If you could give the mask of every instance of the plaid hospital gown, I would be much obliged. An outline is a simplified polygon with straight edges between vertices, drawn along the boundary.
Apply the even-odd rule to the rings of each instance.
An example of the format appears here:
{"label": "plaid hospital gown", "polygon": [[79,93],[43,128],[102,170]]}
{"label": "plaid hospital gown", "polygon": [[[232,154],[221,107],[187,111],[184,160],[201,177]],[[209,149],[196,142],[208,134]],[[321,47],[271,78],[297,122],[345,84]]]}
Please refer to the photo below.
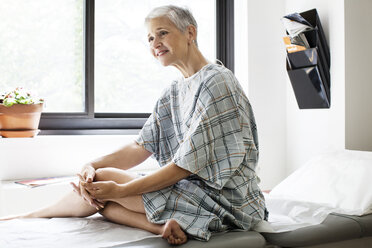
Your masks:
{"label": "plaid hospital gown", "polygon": [[136,142],[152,153],[162,167],[172,161],[178,166],[191,172],[191,176],[178,182],[174,185],[158,191],[142,194],[147,217],[150,222],[161,224],[165,223],[168,219],[175,219],[186,233],[199,240],[209,240],[212,231],[224,231],[230,229],[241,229],[248,230],[265,217],[265,204],[263,195],[258,186],[258,179],[255,172],[258,156],[258,144],[255,120],[251,107],[237,80],[231,71],[222,66],[214,64],[208,64],[190,78],[176,80],[163,93],[156,105],[154,111],[145,124],[136,140]]}

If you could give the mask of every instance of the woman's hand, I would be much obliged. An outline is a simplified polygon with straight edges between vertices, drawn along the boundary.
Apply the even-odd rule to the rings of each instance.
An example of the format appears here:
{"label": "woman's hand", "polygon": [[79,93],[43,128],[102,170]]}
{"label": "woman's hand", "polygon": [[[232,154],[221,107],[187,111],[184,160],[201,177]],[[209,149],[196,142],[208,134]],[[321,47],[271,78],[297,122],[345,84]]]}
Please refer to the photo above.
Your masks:
{"label": "woman's hand", "polygon": [[106,200],[125,197],[122,193],[122,189],[123,185],[120,185],[113,181],[102,181],[98,182],[90,182],[92,183],[86,182],[81,182],[82,185],[89,193],[94,199],[102,200]]}
{"label": "woman's hand", "polygon": [[83,168],[80,174],[85,182],[93,182],[93,181],[95,177],[95,171],[94,167],[90,164],[86,164]]}
{"label": "woman's hand", "polygon": [[93,206],[97,208],[98,207],[99,207],[94,201],[86,190],[82,185],[82,182],[93,182],[93,181],[95,177],[95,171],[94,167],[90,164],[86,164],[83,168],[80,174],[78,174],[80,180],[79,181],[80,194],[82,198],[88,202]]}
{"label": "woman's hand", "polygon": [[81,173],[76,175],[79,177],[79,184],[77,185],[73,183],[70,184],[73,186],[75,192],[81,196],[87,202],[98,210],[104,207],[104,204],[93,199],[83,186],[82,183],[89,182],[93,182],[95,175],[95,170],[92,165],[88,164],[83,167],[83,168]]}
{"label": "woman's hand", "polygon": [[[80,181],[79,179],[79,183],[77,186],[75,183],[71,182],[72,187],[73,187],[75,192],[92,206],[99,210],[103,208],[104,208],[104,203],[92,198],[90,195],[81,184],[83,182],[80,174],[78,174]],[[83,189],[84,194],[83,194],[81,189]]]}

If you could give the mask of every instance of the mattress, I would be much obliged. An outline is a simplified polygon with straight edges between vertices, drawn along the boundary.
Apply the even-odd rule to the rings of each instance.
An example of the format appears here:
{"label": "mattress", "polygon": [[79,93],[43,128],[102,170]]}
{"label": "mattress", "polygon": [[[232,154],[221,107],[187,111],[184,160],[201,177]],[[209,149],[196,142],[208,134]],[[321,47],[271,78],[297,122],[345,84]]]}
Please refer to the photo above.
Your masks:
{"label": "mattress", "polygon": [[300,247],[309,246],[355,239],[372,236],[372,214],[361,216],[357,216],[338,214],[332,213],[320,224],[297,229],[292,231],[280,233],[261,233],[269,244],[285,247]]}
{"label": "mattress", "polygon": [[[228,247],[239,248],[262,248],[266,246],[266,242],[263,236],[256,232],[249,231],[247,232],[233,232],[221,233],[213,235],[209,241],[205,242],[194,240],[189,240],[187,243],[176,247],[189,248],[224,248]],[[147,239],[122,245],[116,247],[125,248],[123,247],[146,248],[169,248],[170,246],[165,240],[158,238],[151,238]]]}
{"label": "mattress", "polygon": [[[168,243],[158,235],[155,235],[142,230],[112,223],[107,221],[102,217],[96,215],[89,218],[63,218],[41,219],[29,219],[0,222],[0,247],[36,247],[40,248],[47,247],[67,247],[71,248],[78,247],[141,247],[154,248],[169,247]],[[205,242],[194,240],[190,240],[180,247],[222,248],[226,247],[243,248],[259,248],[267,246],[274,245],[281,247],[303,247],[338,242],[348,240],[356,240],[366,237],[372,237],[372,214],[363,216],[356,216],[336,214],[330,214],[321,224],[309,226],[292,231],[280,233],[260,233],[252,231],[245,232],[241,231],[235,231],[213,234],[209,242]],[[372,243],[372,238],[367,241]]]}
{"label": "mattress", "polygon": [[[88,218],[59,218],[43,219],[39,218],[31,219],[20,219],[0,222],[0,247],[15,248],[23,247],[34,248],[63,248],[67,247],[71,248],[114,247],[144,247],[153,248],[170,247],[168,243],[159,236],[146,231],[109,222],[97,214]],[[264,247],[266,242],[263,236],[257,232],[250,231],[246,232],[240,231],[214,234],[208,242],[194,240],[190,240],[181,247],[193,247],[216,248],[232,247],[237,248],[259,248]]]}

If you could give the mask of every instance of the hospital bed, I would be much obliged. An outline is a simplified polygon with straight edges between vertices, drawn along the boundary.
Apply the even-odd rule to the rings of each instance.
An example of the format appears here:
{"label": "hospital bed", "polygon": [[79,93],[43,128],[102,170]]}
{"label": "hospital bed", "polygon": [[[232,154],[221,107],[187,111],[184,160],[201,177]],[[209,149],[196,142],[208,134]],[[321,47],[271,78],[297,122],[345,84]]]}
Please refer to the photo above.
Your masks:
{"label": "hospital bed", "polygon": [[[370,177],[372,173],[372,157],[371,153],[343,151],[324,154],[314,159],[296,171],[273,189],[270,193],[265,195],[268,209],[270,213],[268,222],[263,222],[249,232],[235,231],[213,234],[209,242],[191,240],[179,247],[200,247],[207,248],[238,247],[247,248],[304,247],[321,248],[372,247],[372,191],[370,185]],[[89,218],[39,219],[14,220],[6,222],[0,222],[0,247],[71,247],[145,247],[149,248],[162,247],[170,247],[167,242],[157,235],[144,231],[108,222],[102,217],[97,214]]]}
{"label": "hospital bed", "polygon": [[[347,215],[331,214],[320,224],[306,227],[283,233],[261,233],[253,231],[243,232],[231,232],[214,234],[208,242],[203,242],[195,240],[190,240],[185,244],[179,247],[186,248],[224,248],[228,247],[241,248],[264,248],[287,247],[330,248],[347,248],[351,247],[362,248],[372,247],[372,215],[368,215],[360,217]],[[79,222],[77,219],[69,219],[65,220],[64,225],[73,227],[64,229],[49,223],[45,227],[57,230],[52,234],[50,230],[41,232],[40,222],[45,220],[31,220],[40,227],[35,228],[32,235],[25,235],[24,230],[24,225],[30,222],[26,220],[17,221],[16,225],[21,226],[16,233],[8,234],[9,230],[14,230],[9,223],[2,226],[0,224],[0,247],[8,248],[19,247],[108,247],[114,248],[125,247],[166,248],[171,246],[160,237],[149,233],[131,228],[125,227],[112,223],[105,223],[108,228],[114,229],[121,228],[123,232],[113,232],[108,235],[102,235],[101,231],[91,227],[91,234],[83,225],[76,229],[74,223]],[[144,234],[137,240],[128,240],[122,237],[123,233],[131,234],[131,232],[143,232]],[[101,221],[101,217],[95,216],[90,219],[95,220],[94,225],[102,225]],[[112,242],[103,241],[98,237],[100,235]],[[65,238],[64,232],[68,233],[69,239]],[[82,234],[87,236],[81,240]],[[49,222],[55,220],[46,220]]]}
{"label": "hospital bed", "polygon": [[[228,247],[241,248],[282,247],[335,248],[366,247],[372,247],[372,215],[360,217],[346,215],[330,214],[323,223],[317,225],[301,228],[296,230],[283,233],[260,233],[251,231],[247,232],[230,232],[213,236],[209,242],[201,242],[192,240],[180,247],[184,248],[193,248],[197,247],[208,248],[224,248]],[[150,248],[165,247],[170,247],[162,240],[154,238],[131,243],[131,244],[120,246],[118,247],[145,247]]]}
{"label": "hospital bed", "polygon": [[[187,248],[197,247],[210,248],[223,248],[227,247],[246,248],[273,247],[306,247],[329,248],[372,247],[372,215],[360,217],[350,216],[346,215],[330,214],[323,223],[316,225],[295,230],[283,233],[265,233],[251,232],[232,232],[221,235],[214,236],[209,242],[203,243],[196,241],[191,241],[181,247]],[[160,240],[149,239],[145,241],[136,242],[124,247],[146,247],[150,248],[163,247],[170,247]]]}
{"label": "hospital bed", "polygon": [[341,214],[332,213],[320,224],[297,229],[296,230],[282,233],[262,233],[263,236],[268,244],[274,244],[280,247],[299,247],[330,248],[366,247],[372,247],[372,216],[371,214],[363,216],[341,215]]}

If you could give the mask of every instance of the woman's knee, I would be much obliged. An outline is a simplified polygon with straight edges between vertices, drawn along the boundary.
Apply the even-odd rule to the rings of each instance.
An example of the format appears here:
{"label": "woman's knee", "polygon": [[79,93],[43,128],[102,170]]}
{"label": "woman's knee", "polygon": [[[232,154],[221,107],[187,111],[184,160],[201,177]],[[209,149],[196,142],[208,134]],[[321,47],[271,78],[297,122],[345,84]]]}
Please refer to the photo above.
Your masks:
{"label": "woman's knee", "polygon": [[95,181],[104,181],[111,180],[110,178],[114,173],[113,168],[100,168],[96,170],[95,175]]}
{"label": "woman's knee", "polygon": [[118,183],[125,183],[130,181],[134,179],[136,177],[135,176],[123,170],[115,168],[100,168],[96,170],[95,181],[114,181]]}
{"label": "woman's knee", "polygon": [[104,208],[99,211],[100,214],[106,218],[110,220],[112,220],[118,207],[121,207],[116,203],[111,201],[106,203]]}

